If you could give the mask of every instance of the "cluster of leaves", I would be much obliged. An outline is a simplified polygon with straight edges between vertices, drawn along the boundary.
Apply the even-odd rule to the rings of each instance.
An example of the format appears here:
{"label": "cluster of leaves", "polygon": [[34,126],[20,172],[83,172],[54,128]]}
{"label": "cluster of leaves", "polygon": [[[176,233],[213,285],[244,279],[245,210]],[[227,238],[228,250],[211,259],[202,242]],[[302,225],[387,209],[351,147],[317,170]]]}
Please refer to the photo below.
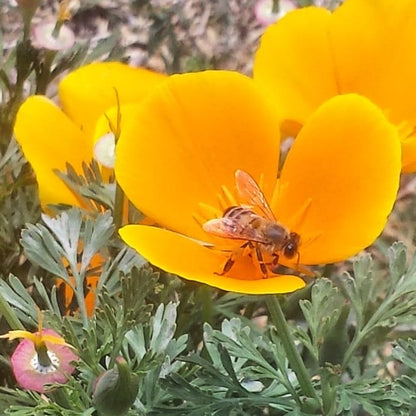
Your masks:
{"label": "cluster of leaves", "polygon": [[[396,242],[389,250],[390,264],[388,277],[367,254],[357,260],[352,274],[346,273],[333,281],[322,277],[302,292],[298,310],[290,312],[294,318],[291,328],[314,382],[317,398],[313,399],[303,397],[296,376],[290,368],[285,350],[273,325],[267,322],[261,327],[253,319],[254,315],[266,319],[260,298],[210,292],[212,313],[201,334],[189,337],[192,325],[201,325],[206,316],[196,313],[197,317],[179,330],[178,325],[186,311],[174,298],[190,302],[185,306],[195,312],[203,295],[196,290],[184,287],[178,293],[175,281],[170,288],[170,277],[152,271],[136,253],[122,246],[115,237],[112,216],[107,212],[88,218],[75,208],[52,218],[44,215],[42,224],[28,225],[21,238],[25,254],[42,277],[33,277],[29,289],[13,274],[7,281],[0,281],[0,301],[3,314],[11,328],[36,328],[39,308],[45,310],[46,323],[64,336],[79,352],[80,359],[75,376],[46,402],[36,393],[3,387],[0,394],[5,414],[19,415],[40,414],[56,415],[95,414],[91,397],[95,378],[107,368],[112,368],[118,355],[125,357],[133,373],[139,376],[139,393],[130,414],[233,415],[262,415],[266,411],[272,415],[308,415],[312,414],[341,415],[408,415],[415,407],[416,342],[402,337],[410,334],[416,313],[416,256],[407,264],[405,245]],[[81,308],[75,314],[63,315],[57,286],[48,284],[53,277],[72,285],[80,307],[85,295],[83,283],[88,275],[88,264],[97,252],[106,259],[100,278],[94,314],[89,318]],[[287,311],[298,293],[286,299],[282,305]]]}

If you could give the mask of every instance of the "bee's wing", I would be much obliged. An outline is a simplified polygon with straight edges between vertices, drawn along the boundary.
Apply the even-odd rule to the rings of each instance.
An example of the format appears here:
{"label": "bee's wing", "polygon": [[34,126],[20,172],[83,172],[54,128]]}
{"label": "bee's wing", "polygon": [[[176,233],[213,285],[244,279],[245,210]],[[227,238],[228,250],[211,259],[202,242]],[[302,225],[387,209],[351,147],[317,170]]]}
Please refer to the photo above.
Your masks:
{"label": "bee's wing", "polygon": [[266,218],[272,221],[276,221],[275,217],[262,191],[259,186],[253,178],[246,172],[242,170],[237,170],[235,173],[236,187],[240,197],[249,205],[253,206],[259,209],[264,216]]}
{"label": "bee's wing", "polygon": [[203,229],[207,232],[215,235],[221,237],[233,239],[238,239],[245,240],[262,243],[267,243],[264,239],[264,237],[258,233],[255,229],[239,222],[234,219],[226,217],[216,219],[212,219],[208,221],[203,224]]}

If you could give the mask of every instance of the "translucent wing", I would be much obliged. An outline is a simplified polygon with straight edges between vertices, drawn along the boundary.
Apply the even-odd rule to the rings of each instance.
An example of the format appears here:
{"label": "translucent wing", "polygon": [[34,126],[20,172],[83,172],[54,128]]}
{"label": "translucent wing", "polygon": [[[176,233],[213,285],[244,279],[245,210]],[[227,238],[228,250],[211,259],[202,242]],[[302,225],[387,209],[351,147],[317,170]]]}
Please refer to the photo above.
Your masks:
{"label": "translucent wing", "polygon": [[232,218],[226,217],[221,217],[223,218],[209,220],[203,224],[203,229],[207,232],[217,236],[226,238],[246,240],[266,244],[267,242],[262,235],[258,233],[256,229],[246,225]]}
{"label": "translucent wing", "polygon": [[236,187],[240,197],[248,204],[259,209],[264,216],[266,218],[272,221],[276,221],[275,217],[264,195],[259,186],[253,178],[246,172],[238,169],[235,173]]}

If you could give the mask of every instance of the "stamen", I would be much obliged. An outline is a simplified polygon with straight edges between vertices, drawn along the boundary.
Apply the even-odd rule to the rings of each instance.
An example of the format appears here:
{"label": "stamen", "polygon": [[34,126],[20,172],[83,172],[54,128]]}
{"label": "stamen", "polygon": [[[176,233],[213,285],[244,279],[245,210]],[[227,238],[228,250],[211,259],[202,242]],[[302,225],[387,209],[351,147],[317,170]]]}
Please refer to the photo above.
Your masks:
{"label": "stamen", "polygon": [[197,213],[193,213],[192,216],[195,221],[202,227],[207,220],[205,217]]}
{"label": "stamen", "polygon": [[222,194],[218,194],[217,197],[219,205],[221,208],[222,212],[223,212],[228,208],[231,206],[227,203],[226,199]]}
{"label": "stamen", "polygon": [[238,205],[238,204],[232,192],[231,193],[227,187],[223,185],[221,188],[222,191],[224,196],[225,201],[227,205],[226,209],[227,208],[231,206],[235,206]]}
{"label": "stamen", "polygon": [[280,179],[276,179],[276,183],[275,184],[270,202],[270,207],[272,211],[272,212],[276,212],[275,208],[277,204],[278,198],[280,194],[281,190],[281,186]]}
{"label": "stamen", "polygon": [[412,136],[415,132],[415,127],[408,122],[406,121],[404,121],[399,124],[398,125],[397,130],[398,128],[398,133],[401,140],[405,140]]}
{"label": "stamen", "polygon": [[222,215],[223,211],[220,210],[208,204],[203,203],[199,203],[198,206],[198,210],[199,212],[195,214],[200,216],[204,219],[203,223],[211,219],[216,218],[220,218]]}
{"label": "stamen", "polygon": [[312,198],[307,198],[300,208],[296,211],[295,212],[288,222],[288,225],[292,231],[298,229],[304,220],[309,209],[312,203]]}

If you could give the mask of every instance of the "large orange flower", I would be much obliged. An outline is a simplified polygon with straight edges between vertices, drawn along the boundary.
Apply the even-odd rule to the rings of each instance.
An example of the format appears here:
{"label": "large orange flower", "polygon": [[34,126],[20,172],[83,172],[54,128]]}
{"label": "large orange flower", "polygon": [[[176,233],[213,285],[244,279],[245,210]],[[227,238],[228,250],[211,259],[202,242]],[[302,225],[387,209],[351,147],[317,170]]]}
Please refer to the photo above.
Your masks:
{"label": "large orange flower", "polygon": [[[252,79],[236,73],[224,71],[209,71],[200,73],[175,75],[155,89],[137,108],[136,115],[126,122],[117,146],[115,171],[117,180],[133,203],[161,226],[127,225],[120,230],[120,236],[153,264],[171,273],[223,289],[245,293],[281,293],[293,291],[305,285],[303,280],[293,275],[273,275],[263,278],[253,256],[237,256],[231,271],[220,276],[232,250],[244,242],[214,236],[203,229],[204,222],[222,215],[223,210],[237,202],[234,178],[236,170],[246,171],[260,184],[278,221],[300,236],[299,263],[308,265],[333,262],[347,258],[372,243],[382,230],[395,199],[400,173],[400,144],[396,130],[386,119],[381,111],[366,98],[353,94],[335,97],[324,104],[309,118],[289,153],[277,182],[279,159],[279,123],[275,107]],[[291,266],[299,269],[297,259]]]}
{"label": "large orange flower", "polygon": [[333,13],[321,8],[310,7],[293,11],[266,30],[255,58],[254,69],[254,79],[266,85],[280,109],[290,133],[295,134],[300,125],[304,125],[316,109],[329,98],[338,94],[357,93],[368,97],[383,110],[389,119],[399,127],[402,146],[402,171],[407,172],[416,171],[416,107],[413,103],[416,89],[416,78],[414,72],[416,65],[416,37],[414,31],[416,24],[416,3],[412,0],[380,0],[376,1],[360,0],[347,0]]}
{"label": "large orange flower", "polygon": [[44,209],[49,204],[65,204],[79,206],[80,203],[72,192],[54,172],[53,170],[66,171],[66,163],[70,163],[78,173],[82,173],[82,162],[89,163],[93,157],[94,136],[104,134],[109,128],[109,123],[101,122],[99,132],[94,131],[101,114],[118,104],[138,103],[156,85],[165,80],[165,76],[145,69],[135,68],[114,61],[106,63],[95,63],[82,67],[66,76],[59,84],[59,94],[62,110],[45,96],[31,96],[23,103],[18,112],[15,127],[15,135],[23,150],[25,156],[33,168],[38,182],[40,199]]}

